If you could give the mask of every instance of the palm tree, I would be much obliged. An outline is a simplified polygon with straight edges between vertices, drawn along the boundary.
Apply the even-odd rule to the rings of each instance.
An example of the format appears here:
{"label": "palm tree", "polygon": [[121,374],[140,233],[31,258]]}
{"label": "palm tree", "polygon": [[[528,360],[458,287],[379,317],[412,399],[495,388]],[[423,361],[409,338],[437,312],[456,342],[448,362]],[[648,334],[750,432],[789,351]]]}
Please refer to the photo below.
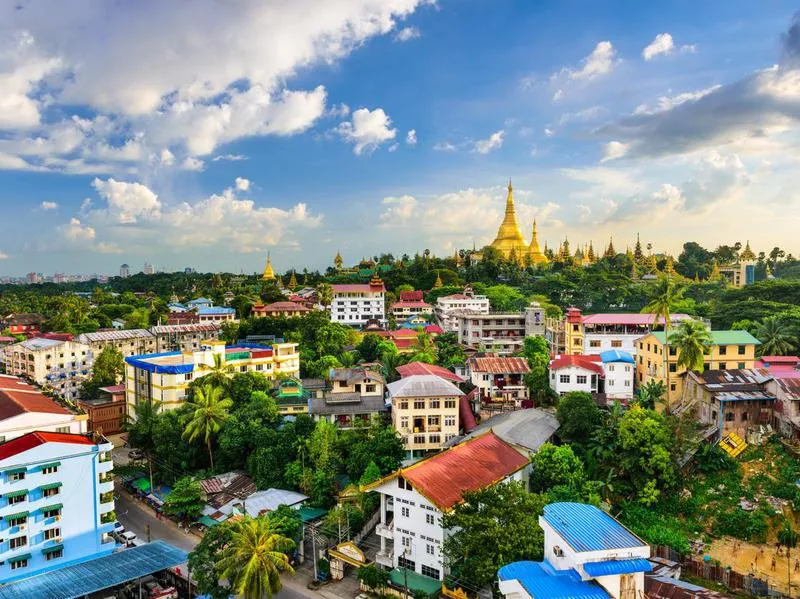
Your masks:
{"label": "palm tree", "polygon": [[211,438],[218,433],[222,424],[229,416],[229,410],[233,404],[231,399],[223,396],[223,389],[207,384],[195,390],[193,400],[185,402],[191,412],[182,436],[190,442],[203,435],[208,450],[211,469],[214,468]]}
{"label": "palm tree", "polygon": [[332,288],[330,284],[326,283],[319,283],[316,288],[318,300],[318,303],[325,307],[331,306],[332,298]]}
{"label": "palm tree", "polygon": [[246,516],[232,524],[232,539],[223,550],[219,562],[222,573],[221,578],[229,580],[236,595],[245,599],[257,599],[270,598],[281,590],[280,572],[294,573],[286,553],[294,548],[295,544],[292,540],[274,532],[268,518],[264,517],[253,518]]}
{"label": "palm tree", "polygon": [[664,376],[666,383],[666,389],[670,390],[669,353],[670,334],[671,322],[672,308],[682,296],[684,292],[684,288],[678,286],[668,274],[661,277],[653,290],[653,295],[650,301],[645,307],[643,311],[647,313],[653,314],[653,328],[658,324],[659,319],[663,318],[664,322],[665,341],[664,353],[665,351],[664,367],[665,371]]}
{"label": "palm tree", "polygon": [[670,336],[670,342],[676,347],[678,354],[677,367],[684,367],[688,370],[699,371],[704,370],[705,356],[712,343],[712,338],[708,327],[701,321],[687,320],[680,323],[677,328]]}
{"label": "palm tree", "polygon": [[228,380],[228,374],[233,373],[233,366],[228,364],[225,359],[221,354],[215,353],[213,356],[213,366],[208,367],[209,373],[203,377],[203,384],[218,387],[224,386]]}
{"label": "palm tree", "polygon": [[756,327],[755,336],[762,342],[759,348],[761,355],[786,355],[792,353],[797,344],[797,338],[783,319],[778,316],[770,316],[763,319]]}

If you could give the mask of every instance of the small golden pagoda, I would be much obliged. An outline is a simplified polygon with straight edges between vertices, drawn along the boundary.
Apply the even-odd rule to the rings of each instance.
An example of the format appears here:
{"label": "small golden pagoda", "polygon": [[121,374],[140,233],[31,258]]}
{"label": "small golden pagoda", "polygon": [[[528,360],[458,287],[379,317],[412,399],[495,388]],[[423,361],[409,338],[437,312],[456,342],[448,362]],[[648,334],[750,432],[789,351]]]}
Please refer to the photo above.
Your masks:
{"label": "small golden pagoda", "polygon": [[437,289],[442,287],[444,285],[443,284],[439,271],[437,271],[437,276],[435,281],[433,285],[433,289]]}
{"label": "small golden pagoda", "polygon": [[528,255],[530,259],[530,263],[534,265],[542,264],[546,264],[550,261],[540,248],[538,240],[538,232],[536,219],[534,219],[532,230],[532,237],[531,242],[528,248]]}
{"label": "small golden pagoda", "polygon": [[713,260],[712,270],[709,276],[709,280],[713,281],[717,281],[721,279],[721,275],[718,263],[716,259]]}
{"label": "small golden pagoda", "polygon": [[500,226],[496,237],[491,246],[500,252],[505,258],[509,258],[513,251],[516,255],[518,260],[524,256],[528,248],[527,248],[517,223],[513,195],[513,190],[511,182],[509,180],[506,205],[504,218]]}
{"label": "small golden pagoda", "polygon": [[270,253],[268,252],[267,262],[262,275],[262,280],[267,281],[272,281],[276,279],[276,277],[272,266],[271,261]]}
{"label": "small golden pagoda", "polygon": [[607,259],[612,259],[616,258],[617,254],[613,244],[613,238],[610,238],[608,246],[604,253],[603,257]]}
{"label": "small golden pagoda", "polygon": [[741,252],[739,256],[739,260],[743,262],[750,262],[750,261],[754,262],[757,260],[757,256],[755,254],[751,249],[749,243],[749,239],[746,243],[745,249]]}
{"label": "small golden pagoda", "polygon": [[288,286],[292,291],[298,287],[298,283],[296,277],[294,269],[291,273],[291,274]]}
{"label": "small golden pagoda", "polygon": [[343,266],[343,259],[339,251],[338,250],[334,260],[334,266],[336,270],[341,270]]}

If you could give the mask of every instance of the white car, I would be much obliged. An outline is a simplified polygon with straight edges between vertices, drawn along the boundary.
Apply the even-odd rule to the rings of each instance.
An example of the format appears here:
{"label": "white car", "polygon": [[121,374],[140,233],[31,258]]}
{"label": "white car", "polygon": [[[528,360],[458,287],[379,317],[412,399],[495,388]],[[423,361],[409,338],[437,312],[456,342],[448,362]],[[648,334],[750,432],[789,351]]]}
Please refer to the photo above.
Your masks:
{"label": "white car", "polygon": [[119,534],[123,533],[126,530],[124,526],[119,521],[115,521],[114,523],[114,527],[113,532]]}
{"label": "white car", "polygon": [[118,535],[121,544],[127,547],[131,547],[136,545],[137,538],[136,534],[130,531],[125,531]]}

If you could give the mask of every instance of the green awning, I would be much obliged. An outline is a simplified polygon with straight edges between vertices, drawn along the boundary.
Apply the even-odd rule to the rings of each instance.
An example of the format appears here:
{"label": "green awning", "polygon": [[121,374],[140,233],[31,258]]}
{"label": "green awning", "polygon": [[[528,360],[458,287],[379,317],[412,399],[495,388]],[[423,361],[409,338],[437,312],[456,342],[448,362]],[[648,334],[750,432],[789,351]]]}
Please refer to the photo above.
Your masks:
{"label": "green awning", "polygon": [[145,493],[149,493],[151,488],[150,481],[146,478],[140,478],[132,482],[132,486],[136,488]]}
{"label": "green awning", "polygon": [[6,470],[4,472],[5,474],[10,475],[27,472],[27,468],[21,467],[23,468],[17,468]]}
{"label": "green awning", "polygon": [[29,490],[25,489],[15,491],[4,494],[6,498],[13,498],[27,495]]}
{"label": "green awning", "polygon": [[412,591],[420,591],[431,597],[440,594],[442,585],[440,581],[403,568],[398,567],[389,571],[389,577],[392,584],[400,588],[404,587],[407,578],[408,589]]}
{"label": "green awning", "polygon": [[49,506],[44,506],[39,508],[39,511],[43,512],[50,511],[58,509],[60,509],[64,506],[60,503],[56,503],[58,504],[47,505]]}
{"label": "green awning", "polygon": [[43,549],[40,551],[44,554],[48,554],[56,552],[63,549],[63,544],[59,544],[57,545],[51,546]]}
{"label": "green awning", "polygon": [[10,563],[14,563],[22,561],[29,560],[31,557],[31,553],[26,553],[28,554],[24,554],[12,557],[7,560]]}
{"label": "green awning", "polygon": [[39,486],[38,488],[43,491],[48,490],[56,489],[61,487],[63,483],[59,482],[53,482],[55,483],[51,483]]}
{"label": "green awning", "polygon": [[211,528],[209,527],[215,526],[219,524],[219,522],[203,514],[197,521],[201,524],[205,526]]}
{"label": "green awning", "polygon": [[302,507],[298,509],[302,522],[306,523],[320,518],[327,514],[328,510],[322,508]]}
{"label": "green awning", "polygon": [[61,464],[61,462],[52,462],[54,463],[50,463],[42,464],[40,467],[41,470],[48,468],[55,467],[59,467]]}
{"label": "green awning", "polygon": [[29,512],[27,511],[22,511],[24,512],[15,513],[4,516],[2,517],[7,520],[11,520],[15,519],[22,518],[29,516]]}

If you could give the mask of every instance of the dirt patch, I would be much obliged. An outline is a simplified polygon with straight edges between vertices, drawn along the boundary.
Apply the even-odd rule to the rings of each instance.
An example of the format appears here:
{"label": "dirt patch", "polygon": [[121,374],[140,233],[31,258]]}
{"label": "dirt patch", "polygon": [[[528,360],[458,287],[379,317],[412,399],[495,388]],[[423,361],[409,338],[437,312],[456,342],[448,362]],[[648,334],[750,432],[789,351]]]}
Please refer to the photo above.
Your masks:
{"label": "dirt patch", "polygon": [[[718,560],[720,564],[742,574],[754,574],[759,578],[766,581],[775,588],[794,597],[800,596],[800,560],[800,550],[794,548],[787,558],[784,547],[783,555],[779,555],[774,545],[756,545],[728,537],[724,537],[713,542],[706,552],[711,558]],[[789,583],[791,579],[791,592],[789,592]],[[773,558],[775,562],[774,570],[772,564]]]}

